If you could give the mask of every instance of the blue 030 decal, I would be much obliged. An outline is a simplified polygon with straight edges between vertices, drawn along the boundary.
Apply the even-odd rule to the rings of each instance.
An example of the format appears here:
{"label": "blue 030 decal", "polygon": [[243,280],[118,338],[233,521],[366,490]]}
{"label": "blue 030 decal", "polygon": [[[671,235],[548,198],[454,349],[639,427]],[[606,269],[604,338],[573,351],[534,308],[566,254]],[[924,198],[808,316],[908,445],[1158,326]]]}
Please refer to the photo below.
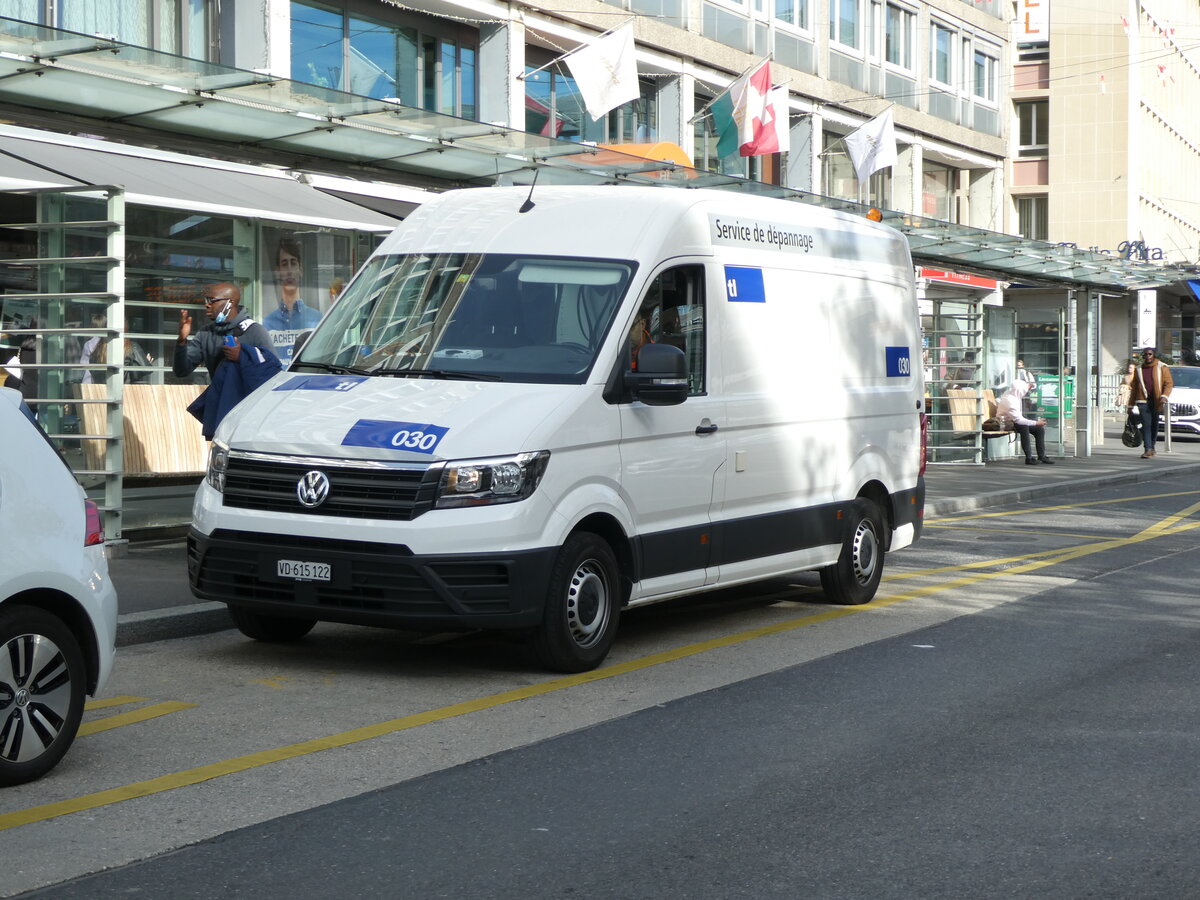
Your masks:
{"label": "blue 030 decal", "polygon": [[429,454],[434,451],[442,439],[448,432],[449,428],[426,423],[418,423],[362,419],[352,426],[341,443],[345,446],[360,446],[387,449],[397,449]]}
{"label": "blue 030 decal", "polygon": [[908,347],[889,346],[885,348],[886,360],[886,377],[911,377],[911,369],[910,352]]}

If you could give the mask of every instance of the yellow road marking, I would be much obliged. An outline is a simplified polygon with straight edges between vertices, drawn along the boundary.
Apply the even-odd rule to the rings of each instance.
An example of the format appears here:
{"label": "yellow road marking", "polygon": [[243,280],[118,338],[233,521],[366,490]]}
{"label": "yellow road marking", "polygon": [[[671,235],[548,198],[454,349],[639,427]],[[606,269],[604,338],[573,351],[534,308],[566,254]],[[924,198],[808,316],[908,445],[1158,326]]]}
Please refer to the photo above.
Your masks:
{"label": "yellow road marking", "polygon": [[110,730],[115,728],[146,721],[185,709],[194,708],[198,704],[174,701],[166,701],[128,712],[107,717],[82,724],[77,732],[77,736],[86,736]]}
{"label": "yellow road marking", "polygon": [[1141,502],[1147,500],[1160,499],[1200,494],[1200,491],[1180,491],[1167,493],[1146,495],[1136,497],[1112,499],[1062,504],[1051,506],[1019,509],[982,513],[943,516],[926,520],[925,524],[955,522],[984,518],[996,518],[1040,512],[1048,512],[1094,506]]}
{"label": "yellow road marking", "polygon": [[88,711],[109,708],[136,702],[146,702],[148,698],[129,696],[117,696],[115,697],[89,701],[85,702],[84,710]]}
{"label": "yellow road marking", "polygon": [[[1200,507],[1199,502],[1128,537],[1107,539],[1085,545],[1046,552],[1043,559],[1030,559],[1033,554],[990,562],[991,566],[1026,558],[1028,562],[995,571],[971,574],[934,585],[916,588],[859,606],[838,608],[700,642],[594,670],[506,691],[306,741],[249,754],[91,794],[0,815],[0,831],[179,788],[326,750],[342,747],[582,685],[605,680],[716,650],[881,608],[1001,577],[1024,574],[1093,554],[1199,528],[1200,522],[1178,524]],[[926,571],[930,573],[977,567],[983,563]],[[1200,491],[1180,492],[1195,495]],[[917,577],[912,572],[902,577]]]}
{"label": "yellow road marking", "polygon": [[283,689],[285,682],[297,680],[290,676],[275,676],[262,679],[251,679],[252,683],[262,684],[262,685],[276,689]]}
{"label": "yellow road marking", "polygon": [[1015,534],[1032,536],[1061,537],[1083,539],[1094,539],[1097,535],[1091,534],[1067,533],[1029,529],[1010,529],[990,528],[979,526],[973,527],[958,523],[946,523],[936,522],[928,527],[949,529],[954,528],[966,528],[975,533],[990,534]]}

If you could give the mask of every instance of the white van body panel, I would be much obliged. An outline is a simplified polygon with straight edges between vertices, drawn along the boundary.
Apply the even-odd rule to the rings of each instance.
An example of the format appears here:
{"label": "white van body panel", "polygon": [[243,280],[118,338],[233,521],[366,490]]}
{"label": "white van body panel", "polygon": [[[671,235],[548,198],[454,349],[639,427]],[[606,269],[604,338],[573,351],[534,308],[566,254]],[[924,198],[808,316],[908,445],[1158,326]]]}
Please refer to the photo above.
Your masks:
{"label": "white van body panel", "polygon": [[[540,554],[542,569],[574,531],[601,533],[621,562],[628,605],[832,564],[840,557],[844,506],[862,495],[877,503],[892,550],[907,545],[919,535],[924,488],[919,473],[919,421],[924,395],[912,268],[904,238],[892,230],[843,213],[772,199],[705,190],[549,187],[532,191],[533,209],[518,213],[530,189],[489,188],[447,192],[416,210],[377,250],[371,260],[505,256],[622,262],[632,269],[624,294],[595,346],[592,366],[573,383],[301,372],[295,365],[233,410],[215,437],[236,456],[322,468],[406,465],[436,469],[460,461],[549,452],[537,490],[518,502],[424,510],[409,521],[289,510],[283,495],[275,508],[240,508],[206,482],[195,498],[193,587],[198,595],[235,603],[257,603],[254,593],[228,594],[204,582],[202,558],[212,544],[229,541],[230,559],[256,560],[266,573],[278,552],[254,547],[254,536],[270,536],[269,543],[358,565],[338,541],[401,548],[415,570],[501,555]],[[678,405],[654,406],[619,396],[633,329],[645,299],[680,284],[698,290],[686,328],[706,335],[699,371],[689,356],[690,395]],[[353,430],[376,421],[434,426],[439,439],[416,449],[348,441]],[[544,584],[525,586],[534,606],[481,619],[486,626],[527,625],[536,619]],[[337,320],[335,306],[300,355],[302,362]],[[269,578],[270,603],[281,609],[292,586]],[[369,264],[347,288],[338,305],[357,302]],[[470,625],[472,617],[452,608],[436,622]],[[468,350],[447,350],[427,364],[452,365]],[[466,294],[474,283],[463,274],[454,289]]]}

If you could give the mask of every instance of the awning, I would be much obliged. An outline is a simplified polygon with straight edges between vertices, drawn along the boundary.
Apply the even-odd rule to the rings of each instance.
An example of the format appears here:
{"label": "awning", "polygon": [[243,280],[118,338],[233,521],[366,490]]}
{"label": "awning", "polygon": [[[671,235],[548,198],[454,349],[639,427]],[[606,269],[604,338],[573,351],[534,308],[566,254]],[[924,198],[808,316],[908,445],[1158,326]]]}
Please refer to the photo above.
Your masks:
{"label": "awning", "polygon": [[130,202],[228,215],[376,231],[393,228],[396,220],[356,203],[334,197],[301,183],[285,172],[259,171],[170,154],[158,159],[132,154],[127,146],[103,147],[103,142],[36,134],[28,129],[0,129],[0,183],[12,186],[18,180],[38,186],[115,185],[123,187]]}
{"label": "awning", "polygon": [[[316,159],[349,167],[378,181],[433,180],[441,187],[530,183],[536,174],[542,184],[639,184],[669,187],[709,187],[787,198],[864,215],[865,206],[712,172],[460,118],[257,73],[166,54],[113,41],[0,17],[0,107],[11,117],[26,109],[30,121],[43,121],[47,111],[94,123],[98,133],[107,127],[137,128],[176,142],[195,138],[232,159],[265,152],[280,160]],[[1129,290],[1158,287],[1196,276],[1195,268],[1139,262],[892,211],[883,218],[906,235],[917,264],[977,273],[1029,285]],[[289,198],[286,218],[297,219]],[[265,208],[274,211],[282,204],[278,198]],[[108,173],[96,183],[113,183]]]}

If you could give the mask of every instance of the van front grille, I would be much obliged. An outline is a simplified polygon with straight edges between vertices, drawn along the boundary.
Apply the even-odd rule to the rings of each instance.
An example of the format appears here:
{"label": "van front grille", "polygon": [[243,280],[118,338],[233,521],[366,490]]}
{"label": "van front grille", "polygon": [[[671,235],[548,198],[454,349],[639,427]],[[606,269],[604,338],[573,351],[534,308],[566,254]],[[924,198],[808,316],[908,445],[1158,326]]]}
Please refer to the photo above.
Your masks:
{"label": "van front grille", "polygon": [[[378,614],[382,616],[431,617],[455,612],[448,598],[453,597],[462,613],[509,613],[512,588],[510,566],[502,562],[439,560],[426,564],[415,561],[406,547],[364,542],[322,539],[289,535],[217,531],[203,553],[194,537],[189,539],[189,563],[196,588],[206,597],[232,603],[255,601],[283,602],[297,609],[307,609],[319,616],[321,610]],[[299,582],[275,576],[277,559],[315,560],[329,563],[334,574],[329,582]]]}
{"label": "van front grille", "polygon": [[[377,464],[349,465],[342,461],[242,453],[230,452],[226,476],[223,504],[228,507],[294,514],[405,521],[414,519],[431,509],[441,471],[441,465],[399,465]],[[300,502],[298,486],[303,476],[315,470],[324,473],[329,482],[328,496],[318,506],[308,507]]]}

